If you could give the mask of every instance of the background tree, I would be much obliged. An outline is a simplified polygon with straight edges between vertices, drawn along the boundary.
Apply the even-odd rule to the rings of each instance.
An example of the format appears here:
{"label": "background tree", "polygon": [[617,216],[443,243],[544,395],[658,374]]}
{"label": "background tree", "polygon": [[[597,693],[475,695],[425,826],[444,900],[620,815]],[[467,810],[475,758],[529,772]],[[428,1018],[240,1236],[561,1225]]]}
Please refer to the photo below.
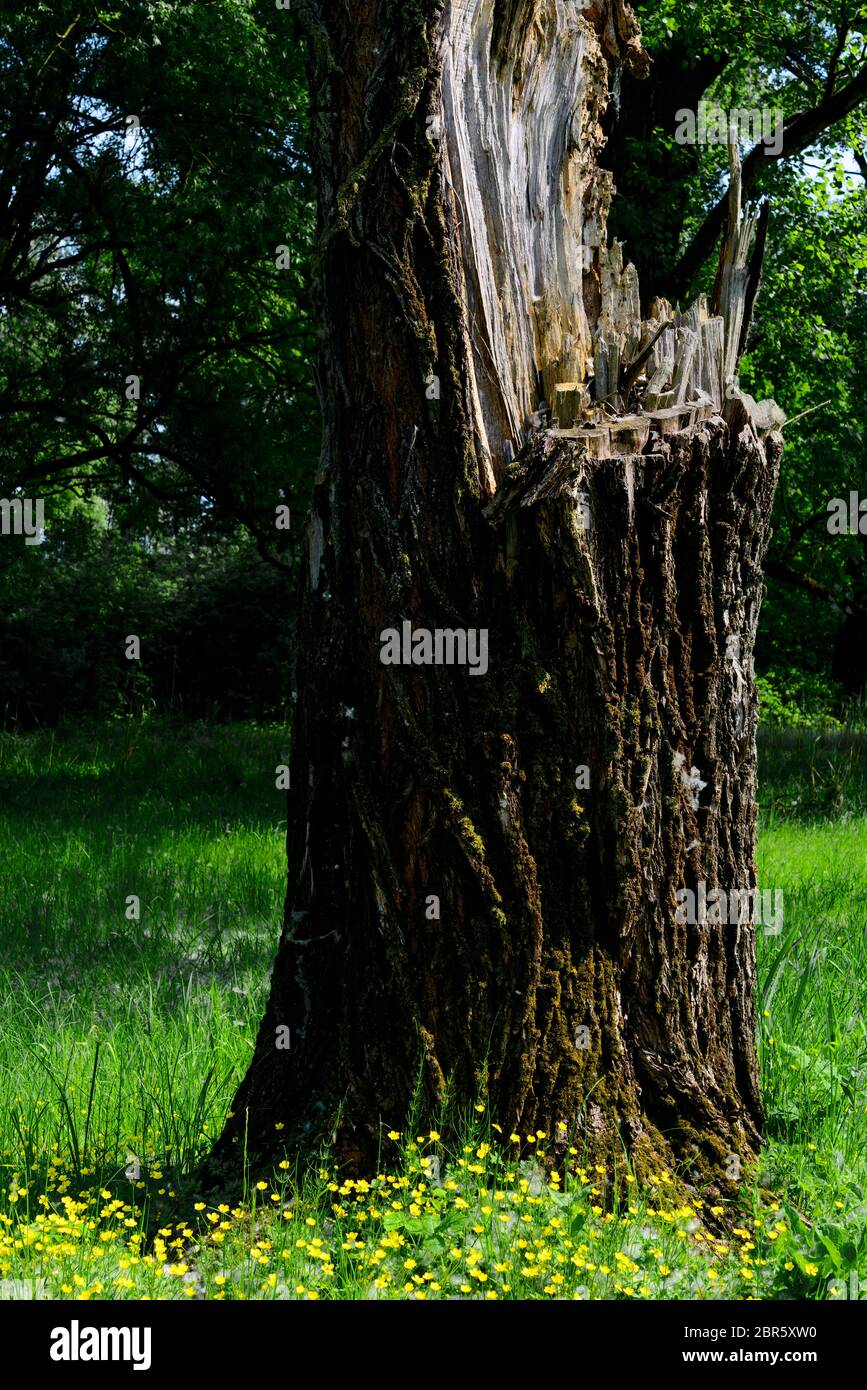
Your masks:
{"label": "background tree", "polygon": [[827,0],[744,7],[727,0],[714,0],[700,7],[680,5],[677,0],[646,0],[635,7],[652,61],[647,83],[624,71],[609,118],[610,138],[605,158],[624,192],[614,211],[612,230],[628,240],[646,298],[662,293],[674,300],[693,294],[718,241],[726,215],[725,193],[719,182],[725,171],[724,147],[675,142],[678,110],[696,110],[700,101],[717,102],[727,110],[740,107],[777,109],[783,114],[785,138],[770,154],[762,141],[747,151],[742,173],[744,196],[774,190],[780,162],[783,166],[811,151],[815,156],[849,150],[863,177],[867,139],[867,7],[852,0]]}
{"label": "background tree", "polygon": [[[308,364],[313,344],[306,289],[313,197],[304,153],[306,94],[292,15],[273,28],[273,7],[244,0],[213,5],[131,3],[119,8],[46,3],[4,6],[0,28],[0,497],[37,496],[46,503],[46,538],[39,548],[5,536],[0,547],[0,703],[5,727],[161,709],[193,716],[286,716],[295,548],[292,529],[275,528],[276,508],[287,505],[298,521],[307,505],[319,435],[318,407]],[[123,636],[138,633],[147,659],[133,666],[124,659]]]}
{"label": "background tree", "polygon": [[275,505],[304,501],[319,425],[307,363],[312,345],[304,273],[311,203],[303,147],[304,96],[292,18],[278,34],[266,30],[261,6],[246,0],[227,0],[215,6],[132,3],[113,13],[97,5],[45,4],[6,7],[0,22],[0,299],[3,311],[0,339],[0,491],[97,493],[126,515],[131,530],[157,525],[160,514],[212,534],[241,523],[276,564],[285,556],[287,537],[274,531]]}
{"label": "background tree", "polygon": [[[287,614],[296,550],[293,532],[274,531],[275,506],[289,503],[297,522],[308,504],[321,428],[309,365],[314,344],[309,308],[312,189],[306,152],[307,104],[296,15],[256,0],[222,0],[206,7],[135,3],[116,13],[86,6],[6,5],[0,24],[2,330],[0,334],[0,496],[37,493],[49,502],[48,542],[38,550],[0,546],[0,608],[6,616],[0,659],[0,701],[10,720],[52,719],[93,709],[129,709],[125,666],[103,665],[99,705],[76,648],[76,632],[92,632],[96,609],[74,599],[101,588],[106,600],[129,557],[123,592],[142,601],[117,621],[161,631],[140,611],[151,588],[165,609],[182,592],[184,567],[213,576],[225,556],[224,591],[246,562],[259,609],[271,605],[275,588],[253,551],[285,574],[281,611]],[[705,98],[727,107],[780,106],[788,122],[780,159],[743,149],[745,187],[773,197],[764,295],[759,300],[743,379],[757,395],[773,391],[792,420],[768,564],[769,596],[758,652],[767,718],[841,717],[864,693],[864,538],[827,536],[824,506],[857,486],[863,471],[863,405],[857,368],[863,354],[865,231],[863,6],[832,1],[747,8],[717,0],[698,8],[650,0],[638,6],[650,65],[643,77],[616,66],[600,158],[619,186],[610,226],[639,270],[645,306],[660,289],[689,298],[712,287],[726,171],[723,148],[676,144],[676,112]],[[262,710],[257,698],[287,666],[237,633],[229,702],[221,699],[219,660],[208,662],[213,680],[186,682],[193,663],[163,659],[135,698],[192,712]],[[203,651],[220,619],[179,601],[171,626],[203,622],[181,647]],[[104,539],[116,535],[131,541],[109,565]],[[50,627],[57,646],[20,636]],[[139,400],[125,396],[129,375],[140,376]],[[50,605],[66,620],[45,624]],[[95,634],[80,649],[103,649]],[[152,660],[168,651],[164,632]]]}

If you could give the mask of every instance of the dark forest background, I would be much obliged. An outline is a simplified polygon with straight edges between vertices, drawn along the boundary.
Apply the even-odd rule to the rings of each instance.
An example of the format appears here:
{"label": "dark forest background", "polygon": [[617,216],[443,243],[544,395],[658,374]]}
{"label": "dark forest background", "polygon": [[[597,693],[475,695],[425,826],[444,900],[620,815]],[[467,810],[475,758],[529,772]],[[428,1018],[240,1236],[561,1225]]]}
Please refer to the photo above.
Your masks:
{"label": "dark forest background", "polygon": [[[305,30],[294,11],[246,0],[183,4],[136,0],[116,7],[53,2],[4,6],[0,33],[0,497],[45,499],[44,543],[0,536],[0,727],[12,730],[148,712],[214,719],[281,719],[291,698],[294,595],[303,553],[304,516],[318,457],[319,424],[315,382],[315,211],[306,156]],[[624,77],[610,111],[607,156],[618,186],[612,227],[641,273],[643,290],[685,302],[712,283],[715,266],[713,211],[726,187],[725,149],[676,143],[677,110],[705,99],[729,108],[780,108],[787,119],[782,159],[744,151],[746,193],[772,199],[766,270],[743,376],[746,389],[776,398],[790,417],[758,654],[765,720],[787,723],[860,718],[867,679],[867,535],[829,535],[828,502],[863,486],[867,341],[867,9],[851,3],[687,4],[656,0],[636,6],[655,67],[643,84]],[[143,660],[126,659],[126,637],[140,637]]]}

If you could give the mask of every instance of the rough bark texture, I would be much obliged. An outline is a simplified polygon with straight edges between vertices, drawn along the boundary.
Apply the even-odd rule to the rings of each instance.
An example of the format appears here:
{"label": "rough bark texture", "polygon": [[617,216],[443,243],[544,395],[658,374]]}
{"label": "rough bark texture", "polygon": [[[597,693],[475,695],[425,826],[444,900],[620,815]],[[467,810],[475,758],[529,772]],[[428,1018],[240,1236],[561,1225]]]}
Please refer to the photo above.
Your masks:
{"label": "rough bark texture", "polygon": [[[729,1156],[754,1154],[762,1126],[753,1031],[754,929],[681,925],[674,919],[677,888],[754,886],[755,706],[751,659],[780,442],[721,371],[729,325],[700,306],[681,318],[663,304],[642,324],[633,274],[604,236],[611,181],[596,163],[610,69],[644,61],[628,8],[598,0],[585,10],[563,0],[325,1],[306,8],[313,55],[322,250],[324,448],[309,529],[309,566],[300,627],[286,920],[255,1056],[214,1159],[230,1159],[244,1142],[260,1157],[275,1148],[275,1122],[290,1136],[335,1130],[341,1153],[362,1165],[376,1150],[383,1128],[400,1127],[420,1070],[427,1099],[487,1097],[499,1123],[525,1133],[567,1122],[570,1140],[609,1160],[627,1150],[645,1165],[676,1162],[724,1187]],[[416,628],[488,629],[489,669],[381,664],[380,633],[408,621]],[[561,401],[566,429],[548,429],[539,393]],[[729,237],[729,280],[743,263],[741,242]],[[589,767],[589,790],[576,790],[576,765]],[[275,1048],[278,1027],[291,1029],[291,1049]],[[440,899],[440,920],[427,917],[430,896]]]}

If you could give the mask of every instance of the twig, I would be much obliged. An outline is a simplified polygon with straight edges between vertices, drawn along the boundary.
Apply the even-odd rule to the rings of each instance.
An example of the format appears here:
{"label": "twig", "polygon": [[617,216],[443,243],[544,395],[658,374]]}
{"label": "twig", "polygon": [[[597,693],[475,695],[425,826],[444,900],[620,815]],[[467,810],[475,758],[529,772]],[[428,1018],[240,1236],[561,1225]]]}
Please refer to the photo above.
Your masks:
{"label": "twig", "polygon": [[828,399],[801,412],[797,415],[786,421],[780,426],[781,430],[810,414],[831,404],[832,400]]}

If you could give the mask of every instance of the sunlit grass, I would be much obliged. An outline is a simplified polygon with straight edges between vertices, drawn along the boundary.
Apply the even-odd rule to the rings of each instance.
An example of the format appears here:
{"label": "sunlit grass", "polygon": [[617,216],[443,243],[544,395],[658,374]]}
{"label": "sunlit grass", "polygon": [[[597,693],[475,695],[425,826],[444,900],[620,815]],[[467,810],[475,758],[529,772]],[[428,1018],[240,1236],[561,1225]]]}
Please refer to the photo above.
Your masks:
{"label": "sunlit grass", "polygon": [[280,1171],[225,1211],[183,1191],[190,1213],[179,1225],[175,1214],[150,1243],[144,1225],[171,1200],[219,1130],[249,1056],[265,1000],[284,894],[284,805],[273,771],[286,757],[286,732],[276,728],[120,725],[63,735],[0,736],[0,1276],[0,1295],[70,1298],[593,1298],[832,1297],[853,1269],[867,1280],[867,1121],[864,1080],[867,1067],[867,782],[863,741],[773,737],[763,751],[760,884],[784,890],[785,926],[780,936],[759,937],[761,1065],[769,1138],[758,1183],[774,1192],[773,1204],[748,1186],[723,1238],[705,1221],[699,1193],[688,1211],[673,1198],[666,1173],[614,1210],[600,1175],[584,1169],[577,1149],[562,1183],[547,1177],[541,1161],[520,1164],[484,1109],[441,1123],[442,1135],[402,1134],[397,1159],[367,1185],[345,1182],[324,1155],[319,1172]]}

